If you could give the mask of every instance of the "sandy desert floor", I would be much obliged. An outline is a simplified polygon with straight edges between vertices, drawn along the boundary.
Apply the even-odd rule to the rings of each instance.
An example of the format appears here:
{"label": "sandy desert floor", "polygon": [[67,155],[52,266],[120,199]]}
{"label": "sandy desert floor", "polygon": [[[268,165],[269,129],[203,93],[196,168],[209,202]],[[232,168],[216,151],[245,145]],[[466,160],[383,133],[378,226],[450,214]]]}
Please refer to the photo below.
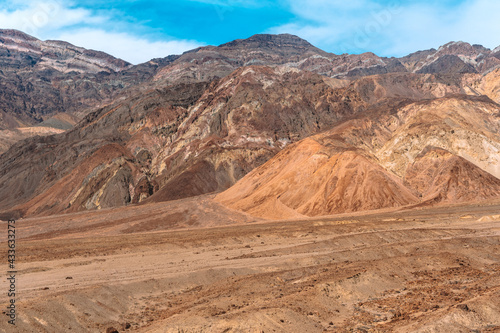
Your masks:
{"label": "sandy desert floor", "polygon": [[[113,328],[120,332],[465,332],[500,332],[500,204],[493,204],[377,212],[285,221],[263,221],[225,209],[206,196],[173,202],[52,217],[25,219],[17,221],[17,326],[8,325],[6,314],[0,321],[0,332],[106,332]],[[6,312],[8,283],[3,278],[0,285],[1,311]],[[6,222],[2,222],[2,252],[6,253]]]}

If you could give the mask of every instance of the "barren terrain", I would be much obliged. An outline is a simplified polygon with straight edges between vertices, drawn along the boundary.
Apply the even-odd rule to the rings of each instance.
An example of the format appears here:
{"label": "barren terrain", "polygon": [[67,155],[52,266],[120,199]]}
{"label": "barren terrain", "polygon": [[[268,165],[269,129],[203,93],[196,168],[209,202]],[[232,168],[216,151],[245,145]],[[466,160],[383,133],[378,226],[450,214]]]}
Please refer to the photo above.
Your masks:
{"label": "barren terrain", "polygon": [[5,316],[0,322],[0,331],[35,332],[427,332],[500,332],[500,47],[493,50],[458,41],[398,58],[381,58],[372,53],[335,55],[323,51],[294,35],[257,35],[216,46],[202,47],[135,66],[101,52],[83,49],[61,41],[42,41],[15,30],[0,30],[0,221],[0,247],[5,255],[2,266],[7,273],[7,218],[16,218],[16,326],[8,325],[9,279],[0,281],[0,305]]}
{"label": "barren terrain", "polygon": [[[496,202],[478,205],[417,209],[407,208],[284,221],[259,220],[223,207],[213,201],[211,195],[175,201],[57,216],[22,219],[17,222],[17,325],[14,331],[5,318],[0,321],[0,332],[104,332],[113,326],[117,331],[152,332],[491,332],[500,331],[500,204]],[[1,307],[5,312],[7,281],[1,279]],[[4,232],[1,247],[6,248]],[[3,231],[7,222],[1,222]]]}

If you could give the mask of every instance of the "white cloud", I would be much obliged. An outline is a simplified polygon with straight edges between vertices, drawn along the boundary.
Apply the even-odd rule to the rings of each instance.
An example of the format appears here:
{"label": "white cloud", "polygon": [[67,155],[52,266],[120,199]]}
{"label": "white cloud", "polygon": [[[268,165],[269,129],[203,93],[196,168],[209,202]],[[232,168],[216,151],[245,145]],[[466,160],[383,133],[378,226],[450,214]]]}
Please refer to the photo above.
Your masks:
{"label": "white cloud", "polygon": [[113,17],[112,13],[99,15],[87,9],[75,7],[71,7],[70,3],[63,3],[58,0],[33,1],[13,0],[9,2],[0,3],[0,28],[9,29],[17,29],[43,40],[48,39],[56,39],[66,41],[78,46],[105,52],[135,64],[145,62],[153,58],[163,57],[173,54],[178,54],[201,45],[199,42],[187,40],[153,41],[125,32],[104,30],[104,27],[110,27],[115,22],[119,22]]}
{"label": "white cloud", "polygon": [[125,33],[116,33],[95,29],[81,29],[76,31],[64,32],[57,36],[57,39],[67,41],[73,44],[96,50],[102,51],[114,55],[122,55],[121,58],[135,64],[145,62],[154,58],[159,58],[174,54],[180,54],[185,51],[193,49],[201,45],[198,42],[185,40],[161,41],[150,41],[129,35]]}
{"label": "white cloud", "polygon": [[336,53],[373,51],[384,56],[400,56],[422,49],[437,47],[450,41],[462,40],[467,42],[482,44],[487,47],[494,48],[500,44],[500,21],[497,16],[500,11],[500,2],[495,0],[466,0],[461,4],[450,5],[444,2],[440,3],[394,1],[389,5],[383,5],[380,1],[364,0],[339,1],[333,0],[313,0],[305,2],[298,0],[287,0],[290,10],[298,19],[288,24],[272,28],[268,32],[277,33],[289,32],[306,39],[317,46]]}
{"label": "white cloud", "polygon": [[393,43],[387,51],[391,53],[400,54],[406,53],[417,48],[424,48],[437,47],[451,41],[463,41],[475,44],[480,44],[489,48],[494,48],[500,44],[500,22],[497,15],[500,11],[500,2],[487,0],[468,0],[461,5],[453,8],[434,8],[422,5],[404,7],[400,14],[394,17],[393,28],[384,35]]}
{"label": "white cloud", "polygon": [[72,8],[64,7],[59,1],[53,0],[41,1],[30,2],[24,6],[20,5],[17,10],[0,9],[0,27],[7,28],[16,29],[35,36],[43,35],[55,30],[60,29],[77,24],[99,24],[106,21],[106,17],[95,16],[88,10],[81,8]]}

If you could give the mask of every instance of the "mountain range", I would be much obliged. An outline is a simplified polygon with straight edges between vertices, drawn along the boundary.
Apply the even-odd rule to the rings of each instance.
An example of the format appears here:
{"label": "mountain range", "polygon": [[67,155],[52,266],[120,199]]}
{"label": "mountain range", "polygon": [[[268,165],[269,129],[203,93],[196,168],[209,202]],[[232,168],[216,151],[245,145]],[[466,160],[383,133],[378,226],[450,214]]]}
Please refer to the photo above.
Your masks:
{"label": "mountain range", "polygon": [[258,35],[217,46],[209,46],[134,66],[104,53],[85,49],[61,41],[41,41],[18,31],[0,30],[0,49],[0,211],[2,216],[30,216],[58,214],[180,199],[215,192],[215,200],[231,208],[259,217],[273,219],[324,215],[394,207],[415,207],[494,199],[500,195],[500,47],[493,50],[462,42],[452,42],[435,49],[420,51],[401,58],[382,58],[372,53],[335,55],[321,50],[293,35]]}

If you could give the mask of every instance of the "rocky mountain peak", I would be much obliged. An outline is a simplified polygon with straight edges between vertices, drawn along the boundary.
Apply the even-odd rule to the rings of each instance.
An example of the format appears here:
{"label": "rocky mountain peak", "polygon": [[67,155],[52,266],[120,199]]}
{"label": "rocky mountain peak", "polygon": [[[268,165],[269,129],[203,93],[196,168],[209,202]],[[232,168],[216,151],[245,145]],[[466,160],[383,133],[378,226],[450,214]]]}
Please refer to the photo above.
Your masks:
{"label": "rocky mountain peak", "polygon": [[473,45],[471,45],[469,43],[461,41],[451,41],[439,47],[439,49],[451,48],[464,47],[469,48]]}
{"label": "rocky mountain peak", "polygon": [[481,54],[484,54],[492,52],[490,50],[482,46],[478,45],[472,45],[468,43],[460,41],[455,42],[451,42],[444,45],[440,47],[436,53],[436,55],[450,55],[463,56],[473,58],[477,57]]}
{"label": "rocky mountain peak", "polygon": [[486,54],[491,52],[491,50],[479,44],[473,44],[472,47],[482,53]]}
{"label": "rocky mountain peak", "polygon": [[484,73],[500,64],[497,58],[495,58],[495,52],[481,45],[476,44],[472,45],[468,43],[460,41],[455,41],[443,45],[436,50],[434,49],[416,52],[400,59],[405,66],[410,71],[418,73],[445,73],[449,74],[456,73]]}
{"label": "rocky mountain peak", "polygon": [[299,55],[307,51],[312,51],[320,53],[327,53],[315,47],[305,40],[297,36],[289,34],[257,34],[245,39],[238,39],[231,42],[220,45],[219,48],[229,48],[260,49],[268,51],[280,51],[290,56],[293,55]]}
{"label": "rocky mountain peak", "polygon": [[[171,83],[176,82],[208,81],[226,76],[239,67],[254,65],[279,65],[290,64],[295,67],[309,58],[335,56],[313,46],[308,42],[296,36],[288,34],[273,35],[267,34],[258,34],[246,39],[239,39],[217,46],[209,46],[201,47],[183,54],[170,65],[164,68],[155,76],[155,80]],[[307,68],[318,67],[314,64]],[[332,63],[327,64],[331,70]]]}
{"label": "rocky mountain peak", "polygon": [[240,45],[250,45],[273,44],[281,45],[290,44],[308,46],[312,46],[309,42],[297,36],[290,34],[257,34],[245,39],[237,39],[233,41],[219,45],[219,47],[232,47]]}

